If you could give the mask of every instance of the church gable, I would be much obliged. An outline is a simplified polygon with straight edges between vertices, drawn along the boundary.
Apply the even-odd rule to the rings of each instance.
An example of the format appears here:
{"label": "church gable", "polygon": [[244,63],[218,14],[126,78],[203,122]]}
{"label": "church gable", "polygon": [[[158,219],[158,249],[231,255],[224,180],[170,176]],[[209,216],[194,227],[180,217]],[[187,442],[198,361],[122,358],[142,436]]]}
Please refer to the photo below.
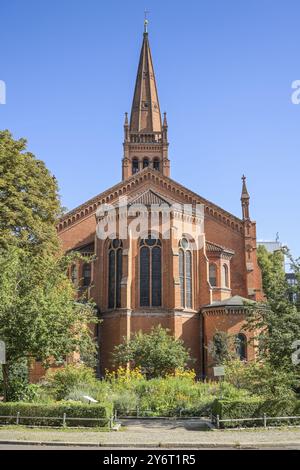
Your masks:
{"label": "church gable", "polygon": [[240,218],[233,215],[173,180],[166,176],[159,173],[151,168],[146,168],[138,173],[112,187],[68,213],[61,218],[57,227],[60,232],[88,217],[94,216],[99,205],[104,204],[115,204],[121,196],[126,196],[129,198],[138,197],[138,193],[147,189],[151,189],[155,194],[159,188],[160,197],[168,202],[186,204],[203,204],[205,207],[205,216],[214,219],[219,223],[243,235],[243,224]]}
{"label": "church gable", "polygon": [[173,202],[170,201],[160,195],[152,190],[153,189],[149,189],[144,192],[140,194],[136,197],[132,199],[129,203],[130,206],[136,204],[142,204],[146,206],[168,204],[166,205],[171,206]]}

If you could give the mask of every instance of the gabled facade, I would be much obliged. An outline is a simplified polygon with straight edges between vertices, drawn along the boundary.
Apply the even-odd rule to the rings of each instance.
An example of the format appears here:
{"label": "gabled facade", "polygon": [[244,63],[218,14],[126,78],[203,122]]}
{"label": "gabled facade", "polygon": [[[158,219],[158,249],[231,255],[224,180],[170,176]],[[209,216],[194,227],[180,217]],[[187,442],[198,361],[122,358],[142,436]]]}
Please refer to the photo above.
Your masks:
{"label": "gabled facade", "polygon": [[[253,344],[246,344],[250,333],[243,331],[246,310],[245,299],[259,300],[263,298],[260,272],[256,256],[256,225],[250,218],[249,197],[244,176],[241,199],[242,207],[242,219],[233,215],[185,187],[170,178],[170,161],[168,155],[167,118],[161,115],[148,35],[145,30],[141,51],[130,118],[126,114],[124,128],[124,153],[122,163],[122,181],[63,216],[57,227],[65,251],[78,250],[96,255],[90,266],[78,264],[72,268],[71,277],[78,287],[96,302],[102,322],[97,332],[100,349],[99,362],[99,375],[111,367],[111,354],[115,345],[139,330],[146,331],[159,324],[169,329],[171,334],[182,339],[196,361],[193,365],[199,376],[210,376],[212,362],[208,352],[208,347],[217,331],[222,330],[245,338],[244,359],[254,359]],[[100,239],[97,234],[97,226],[105,215],[96,211],[103,203],[115,207],[117,220],[121,218],[118,207],[120,201],[125,201],[130,223],[134,218],[129,209],[134,205],[143,205],[145,219],[150,220],[153,209],[158,210],[162,206],[170,208],[170,236],[165,240],[163,220],[159,216],[156,235],[149,236],[148,232],[122,239],[118,230],[113,239]],[[192,250],[190,236],[179,228],[177,222],[179,218],[184,219],[196,229],[202,223],[203,243]],[[198,204],[203,206],[203,216],[201,221],[196,210]],[[191,207],[190,213],[184,213],[183,208],[186,203]]]}

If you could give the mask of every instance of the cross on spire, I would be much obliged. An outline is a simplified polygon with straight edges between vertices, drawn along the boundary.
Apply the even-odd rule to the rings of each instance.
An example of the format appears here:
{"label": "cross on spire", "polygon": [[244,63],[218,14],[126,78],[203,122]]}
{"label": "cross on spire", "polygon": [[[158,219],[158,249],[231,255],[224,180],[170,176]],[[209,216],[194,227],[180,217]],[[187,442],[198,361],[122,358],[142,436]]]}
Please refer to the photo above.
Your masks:
{"label": "cross on spire", "polygon": [[144,33],[146,33],[147,35],[148,31],[148,23],[149,23],[148,19],[148,15],[149,11],[145,10],[144,13]]}

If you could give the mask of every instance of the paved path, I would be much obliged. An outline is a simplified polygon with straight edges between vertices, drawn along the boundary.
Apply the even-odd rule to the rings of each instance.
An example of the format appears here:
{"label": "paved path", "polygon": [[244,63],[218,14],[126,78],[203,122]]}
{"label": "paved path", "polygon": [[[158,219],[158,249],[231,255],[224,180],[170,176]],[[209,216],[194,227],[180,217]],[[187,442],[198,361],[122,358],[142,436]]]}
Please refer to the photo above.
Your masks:
{"label": "paved path", "polygon": [[23,442],[41,443],[46,442],[58,446],[65,442],[75,445],[85,446],[94,445],[110,448],[147,447],[151,448],[156,447],[172,448],[189,447],[247,447],[268,448],[276,446],[281,447],[300,448],[300,428],[281,428],[252,430],[200,430],[195,427],[180,423],[173,422],[161,423],[155,423],[151,422],[141,424],[137,423],[117,432],[106,432],[87,430],[64,430],[21,428],[13,427],[0,428],[0,444],[9,445],[9,441],[17,442],[22,446]]}

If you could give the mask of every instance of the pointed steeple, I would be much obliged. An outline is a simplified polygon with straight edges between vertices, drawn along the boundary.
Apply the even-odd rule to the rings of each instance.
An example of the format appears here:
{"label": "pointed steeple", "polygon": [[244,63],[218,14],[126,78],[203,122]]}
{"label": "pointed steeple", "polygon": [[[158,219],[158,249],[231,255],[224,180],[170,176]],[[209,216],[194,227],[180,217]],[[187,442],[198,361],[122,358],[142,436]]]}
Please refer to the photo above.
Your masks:
{"label": "pointed steeple", "polygon": [[145,17],[143,39],[140,56],[129,123],[125,115],[124,134],[124,144],[123,142],[124,153],[122,163],[122,178],[125,180],[133,175],[145,169],[150,168],[161,173],[166,176],[170,176],[170,162],[168,158],[168,128],[166,114],[162,123],[155,77],[148,36],[148,21]]}
{"label": "pointed steeple", "polygon": [[147,27],[148,22],[145,20],[143,39],[138,68],[130,119],[130,132],[161,132],[162,128],[160,108],[159,103],[155,77],[151,53],[148,36]]}
{"label": "pointed steeple", "polygon": [[249,205],[250,197],[248,192],[246,182],[246,178],[244,174],[242,177],[243,184],[242,187],[241,202],[242,204],[243,220],[249,220],[250,218],[249,209]]}

